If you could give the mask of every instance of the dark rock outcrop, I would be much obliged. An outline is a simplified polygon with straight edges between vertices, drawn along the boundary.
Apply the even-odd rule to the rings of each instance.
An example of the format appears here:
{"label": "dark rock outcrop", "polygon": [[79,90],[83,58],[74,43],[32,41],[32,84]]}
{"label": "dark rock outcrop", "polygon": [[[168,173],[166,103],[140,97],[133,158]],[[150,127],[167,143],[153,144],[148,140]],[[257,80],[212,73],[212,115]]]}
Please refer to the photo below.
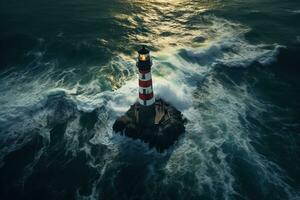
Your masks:
{"label": "dark rock outcrop", "polygon": [[185,128],[184,126],[186,121],[180,111],[179,111],[174,107],[158,98],[152,108],[147,106],[147,110],[143,107],[136,103],[130,107],[130,109],[122,116],[116,120],[113,126],[114,132],[123,135],[127,136],[134,139],[139,139],[149,144],[149,148],[155,147],[159,152],[163,151],[172,145],[173,145],[176,140],[178,140],[179,136],[185,132]]}

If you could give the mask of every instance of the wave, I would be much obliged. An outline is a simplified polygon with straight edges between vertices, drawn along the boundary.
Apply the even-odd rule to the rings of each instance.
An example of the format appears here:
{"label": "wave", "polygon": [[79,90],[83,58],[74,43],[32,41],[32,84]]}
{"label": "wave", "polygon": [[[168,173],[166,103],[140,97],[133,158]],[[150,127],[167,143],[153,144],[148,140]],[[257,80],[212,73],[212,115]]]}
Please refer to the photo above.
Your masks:
{"label": "wave", "polygon": [[[31,137],[30,131],[38,132],[46,141],[43,149],[36,153],[35,159],[28,169],[32,169],[53,140],[51,132],[55,123],[67,123],[62,139],[66,143],[59,147],[63,153],[70,154],[74,157],[83,151],[88,157],[87,164],[98,171],[100,175],[91,186],[93,191],[89,197],[77,193],[77,199],[98,197],[101,183],[110,169],[120,160],[125,163],[131,147],[133,156],[138,152],[151,158],[160,159],[168,158],[165,165],[157,169],[155,164],[147,163],[148,171],[146,192],[151,196],[152,190],[158,187],[167,187],[172,184],[178,186],[178,192],[194,191],[194,195],[207,197],[211,199],[229,199],[243,196],[237,174],[240,169],[234,169],[234,164],[242,163],[250,170],[246,172],[257,179],[258,187],[251,185],[263,195],[268,194],[272,189],[284,191],[284,197],[292,198],[294,194],[293,188],[287,184],[285,172],[275,163],[259,153],[252,144],[253,138],[247,126],[253,126],[246,116],[254,106],[252,114],[258,116],[269,108],[254,97],[248,84],[233,84],[228,88],[215,75],[217,68],[248,67],[255,63],[262,65],[267,65],[275,61],[282,45],[250,44],[245,38],[245,34],[251,30],[242,25],[212,16],[206,16],[206,31],[201,31],[201,37],[206,38],[196,45],[193,39],[200,36],[196,34],[189,38],[191,46],[169,52],[165,50],[159,53],[154,53],[153,79],[155,95],[164,99],[178,108],[188,120],[185,137],[180,140],[170,151],[162,155],[148,149],[140,142],[113,135],[111,127],[115,119],[124,113],[136,100],[138,92],[134,64],[128,57],[121,55],[103,67],[91,66],[86,72],[86,81],[81,80],[82,72],[78,68],[62,70],[55,67],[56,61],[44,63],[40,60],[34,64],[43,70],[37,72],[30,67],[18,72],[0,74],[0,91],[1,95],[0,110],[1,133],[0,144],[1,148],[0,152],[2,164],[5,156],[27,144]],[[102,148],[102,152],[93,153],[93,148],[98,145]],[[124,155],[124,146],[128,154]],[[189,183],[184,185],[186,178]],[[33,171],[28,170],[29,175]]]}

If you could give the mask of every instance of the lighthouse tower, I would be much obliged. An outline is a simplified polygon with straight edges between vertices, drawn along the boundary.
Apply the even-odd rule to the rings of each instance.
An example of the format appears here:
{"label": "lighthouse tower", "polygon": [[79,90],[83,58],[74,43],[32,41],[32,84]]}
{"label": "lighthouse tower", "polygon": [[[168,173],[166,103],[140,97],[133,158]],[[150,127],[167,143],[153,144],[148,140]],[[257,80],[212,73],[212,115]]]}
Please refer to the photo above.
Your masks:
{"label": "lighthouse tower", "polygon": [[155,99],[153,91],[152,80],[151,70],[152,62],[150,56],[149,50],[148,50],[143,46],[138,52],[138,60],[136,65],[138,69],[139,77],[138,83],[139,85],[139,93],[138,104],[136,104],[136,120],[141,126],[142,127],[151,127],[155,122],[155,117],[156,113],[155,108]]}
{"label": "lighthouse tower", "polygon": [[139,73],[139,104],[142,106],[151,106],[155,103],[155,99],[153,91],[152,80],[151,70],[152,62],[150,58],[149,50],[147,50],[144,45],[138,52],[138,57],[137,66]]}

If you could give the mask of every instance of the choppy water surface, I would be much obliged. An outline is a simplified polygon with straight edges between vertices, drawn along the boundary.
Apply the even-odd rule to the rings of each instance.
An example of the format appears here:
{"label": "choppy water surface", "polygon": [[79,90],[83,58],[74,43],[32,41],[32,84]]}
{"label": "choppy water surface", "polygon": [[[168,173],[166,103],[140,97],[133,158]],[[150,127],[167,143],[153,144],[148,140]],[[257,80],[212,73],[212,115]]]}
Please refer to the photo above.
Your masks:
{"label": "choppy water surface", "polygon": [[[0,48],[1,52],[0,73],[0,199],[300,199],[300,83],[299,79],[300,29],[298,24],[300,5],[297,1],[258,0],[210,1],[134,1],[101,0],[75,1],[38,1],[32,0],[24,2],[1,0],[0,15],[1,19]],[[135,63],[136,51],[141,44],[146,44],[152,50],[154,93],[176,106],[188,120],[185,135],[169,150],[161,154],[139,141],[112,134],[112,125],[117,117],[123,114],[137,98],[137,88]]]}

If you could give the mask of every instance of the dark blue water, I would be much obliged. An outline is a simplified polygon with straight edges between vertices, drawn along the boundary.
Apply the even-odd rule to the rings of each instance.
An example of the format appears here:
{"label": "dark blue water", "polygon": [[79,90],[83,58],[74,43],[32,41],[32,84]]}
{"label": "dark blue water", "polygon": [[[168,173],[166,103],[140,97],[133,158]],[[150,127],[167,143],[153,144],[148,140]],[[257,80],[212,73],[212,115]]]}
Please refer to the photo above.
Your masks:
{"label": "dark blue water", "polygon": [[[17,1],[0,0],[0,180],[0,199],[191,199],[300,199],[300,28],[300,2],[296,0],[281,1],[277,0],[185,1],[164,1],[72,0]],[[153,79],[155,95],[164,99],[179,109],[188,120],[185,134],[172,148],[161,154],[139,141],[119,136],[112,132],[112,125],[118,116],[122,115],[137,98],[137,72],[135,66],[136,50],[144,43],[151,50],[153,58]]]}

